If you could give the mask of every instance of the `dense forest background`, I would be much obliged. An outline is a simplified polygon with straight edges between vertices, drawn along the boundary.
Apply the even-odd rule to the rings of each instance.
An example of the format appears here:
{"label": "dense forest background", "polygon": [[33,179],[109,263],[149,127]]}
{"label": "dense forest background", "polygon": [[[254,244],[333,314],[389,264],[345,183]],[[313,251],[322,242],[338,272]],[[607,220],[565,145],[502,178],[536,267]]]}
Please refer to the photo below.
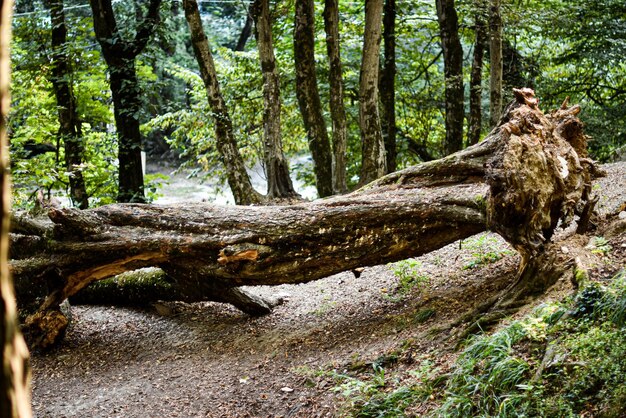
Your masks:
{"label": "dense forest background", "polygon": [[[582,107],[593,158],[608,162],[626,140],[626,5],[620,0],[575,3],[564,1],[424,1],[390,0],[319,2],[300,0],[246,2],[233,0],[169,1],[70,0],[16,1],[12,50],[13,80],[9,127],[15,207],[32,208],[38,190],[69,198],[73,205],[83,208],[119,201],[151,201],[166,178],[159,174],[141,175],[138,151],[146,151],[148,160],[189,167],[191,174],[237,188],[247,181],[241,167],[263,166],[270,181],[267,197],[289,197],[295,195],[288,174],[316,187],[320,196],[344,192],[395,169],[439,157],[476,142],[487,133],[510,98],[512,87],[536,88],[543,110],[557,107],[568,96]],[[250,191],[234,192],[236,203],[258,203],[266,190]],[[201,28],[192,24],[196,5]],[[202,52],[202,29],[209,41]]]}

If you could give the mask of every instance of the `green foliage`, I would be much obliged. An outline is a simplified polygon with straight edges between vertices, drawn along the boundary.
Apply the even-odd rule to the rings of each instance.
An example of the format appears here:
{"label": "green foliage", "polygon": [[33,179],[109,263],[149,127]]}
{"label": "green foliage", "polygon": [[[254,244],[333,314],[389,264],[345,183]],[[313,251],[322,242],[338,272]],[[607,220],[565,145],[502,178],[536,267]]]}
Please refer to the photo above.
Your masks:
{"label": "green foliage", "polygon": [[606,255],[613,249],[606,238],[602,237],[594,236],[596,237],[592,237],[589,243],[585,248],[591,250],[591,252],[595,254]]}
{"label": "green foliage", "polygon": [[[443,417],[567,417],[588,416],[621,417],[626,413],[626,327],[626,271],[622,271],[605,286],[592,284],[581,290],[577,296],[561,303],[554,302],[542,305],[523,318],[512,322],[493,334],[478,335],[471,338],[457,359],[450,373],[444,374],[428,360],[423,361],[401,381],[389,377],[379,364],[373,364],[374,371],[360,378],[336,373],[331,374],[338,384],[335,389],[345,400],[345,415],[360,417],[402,417],[409,406],[428,405],[429,412],[422,416]],[[434,399],[437,407],[432,409]]]}
{"label": "green foliage", "polygon": [[429,285],[431,280],[429,276],[421,272],[422,264],[419,260],[409,259],[391,264],[392,271],[394,275],[399,280],[398,285],[398,293],[401,295],[405,295],[415,289],[419,292],[421,292]]}
{"label": "green foliage", "polygon": [[[572,303],[569,316],[563,314],[567,305],[555,304],[541,306],[532,314],[491,335],[476,336],[457,360],[456,368],[447,381],[446,392],[440,407],[433,415],[449,417],[480,416],[515,417],[526,416],[578,416],[585,411],[593,411],[593,416],[622,416],[625,411],[623,402],[626,385],[626,341],[625,336],[626,276],[623,271],[613,279],[609,287],[591,284],[580,292]],[[540,364],[543,372],[537,370]]]}
{"label": "green foliage", "polygon": [[[505,96],[510,97],[510,88],[524,84],[537,89],[544,110],[558,106],[568,94],[572,103],[581,103],[586,130],[595,140],[590,143],[592,158],[608,160],[616,148],[626,143],[626,68],[622,59],[626,50],[626,11],[621,0],[606,0],[582,3],[549,0],[542,2],[505,2],[502,9],[505,32]],[[145,126],[149,151],[164,135],[186,165],[197,167],[197,175],[224,180],[224,172],[215,146],[210,115],[190,45],[188,29],[179,2],[164,1],[161,9],[162,23],[137,64],[143,96],[142,107],[136,116]],[[444,77],[437,19],[433,3],[421,0],[397,3],[396,37],[396,111],[398,134],[398,168],[402,168],[427,158],[440,156],[444,129]],[[245,52],[232,52],[228,47],[235,45],[246,16],[248,3],[201,3],[201,12],[206,19],[205,28],[213,49],[219,80],[231,114],[241,152],[250,167],[262,160],[262,82],[254,37],[249,38]],[[18,9],[33,10],[33,14],[19,14],[14,20],[12,54],[14,66],[13,107],[10,125],[12,152],[17,152],[26,140],[55,143],[56,110],[49,82],[51,50],[48,12],[41,2],[19,2]],[[94,35],[88,6],[66,10],[69,33],[68,51],[72,62],[72,79],[87,145],[102,141],[91,136],[108,135],[113,121],[105,67]],[[295,73],[293,55],[294,0],[271,4],[274,43],[281,86],[283,143],[287,155],[298,160],[292,167],[292,174],[307,184],[314,184],[313,167],[295,93]],[[343,0],[339,2],[341,49],[348,130],[348,181],[352,187],[358,182],[361,148],[358,120],[359,77],[364,17],[362,5]],[[18,164],[16,181],[30,191],[39,186],[34,180],[41,180],[45,188],[65,190],[67,182],[59,161],[41,157],[33,169],[39,173],[30,177],[23,175],[32,168]],[[114,194],[105,179],[116,151],[113,143],[107,155],[99,155],[95,161],[87,160],[83,174],[95,182],[88,185],[93,205],[108,201]],[[480,2],[461,0],[457,4],[464,50],[464,77],[467,84],[472,55],[474,16],[486,13]],[[315,30],[317,78],[329,133],[329,84],[323,19],[317,18]],[[123,38],[130,39],[135,35],[137,11],[145,11],[145,3],[115,2],[114,7]],[[483,114],[488,111],[488,59],[486,55],[483,76]],[[498,252],[487,251],[467,268],[484,264],[499,258]],[[322,16],[323,3],[317,2],[315,15]]]}
{"label": "green foliage", "polygon": [[367,418],[374,417],[396,417],[402,414],[414,399],[415,395],[411,389],[407,387],[401,387],[390,392],[385,390],[388,383],[385,377],[385,369],[379,366],[373,365],[373,371],[366,380],[351,377],[345,374],[332,373],[332,377],[340,384],[334,390],[342,396],[346,401],[344,407],[345,415]]}
{"label": "green foliage", "polygon": [[494,235],[486,233],[482,233],[478,235],[463,241],[463,247],[471,251],[471,258],[464,266],[465,269],[471,269],[496,262],[506,255],[514,253],[506,247],[506,243],[499,239]]}
{"label": "green foliage", "polygon": [[520,405],[524,399],[524,391],[519,392],[523,380],[526,376],[530,366],[525,360],[515,355],[513,346],[526,336],[525,326],[520,322],[516,322],[488,337],[476,337],[465,351],[460,356],[455,370],[449,379],[446,388],[446,397],[439,411],[442,416],[459,417],[483,415],[515,416],[514,412]]}
{"label": "green foliage", "polygon": [[425,359],[419,363],[419,367],[410,372],[410,385],[398,385],[398,381],[387,378],[385,369],[377,363],[372,364],[372,371],[360,378],[334,372],[328,373],[338,384],[333,390],[340,394],[344,401],[341,416],[370,418],[395,417],[405,416],[405,410],[411,405],[430,398],[442,381],[436,376],[439,372],[432,361]]}

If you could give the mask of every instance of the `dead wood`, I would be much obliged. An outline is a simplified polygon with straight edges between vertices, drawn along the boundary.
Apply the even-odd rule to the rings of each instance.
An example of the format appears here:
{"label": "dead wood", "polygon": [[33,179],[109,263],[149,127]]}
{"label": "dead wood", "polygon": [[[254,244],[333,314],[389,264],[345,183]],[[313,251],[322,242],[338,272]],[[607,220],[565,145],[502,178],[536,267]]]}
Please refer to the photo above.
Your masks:
{"label": "dead wood", "polygon": [[546,116],[539,110],[532,89],[516,90],[516,100],[509,105],[499,125],[483,142],[439,160],[427,162],[386,176],[351,194],[287,206],[220,206],[201,203],[166,206],[135,204],[118,204],[87,210],[54,207],[49,209],[50,223],[32,222],[16,217],[12,237],[13,246],[11,266],[16,282],[45,298],[38,311],[27,319],[26,326],[35,334],[57,335],[59,304],[93,282],[144,267],[159,267],[169,275],[180,294],[231,303],[252,314],[268,313],[271,307],[263,301],[252,299],[235,288],[244,285],[271,285],[306,282],[360,267],[387,263],[421,255],[489,228],[499,233],[522,254],[522,265],[511,294],[516,301],[529,292],[540,291],[552,282],[555,275],[545,268],[546,245],[558,224],[569,224],[592,201],[591,180],[598,173],[592,161],[586,158],[586,138],[582,131],[582,123],[576,118],[579,108],[566,106]]}

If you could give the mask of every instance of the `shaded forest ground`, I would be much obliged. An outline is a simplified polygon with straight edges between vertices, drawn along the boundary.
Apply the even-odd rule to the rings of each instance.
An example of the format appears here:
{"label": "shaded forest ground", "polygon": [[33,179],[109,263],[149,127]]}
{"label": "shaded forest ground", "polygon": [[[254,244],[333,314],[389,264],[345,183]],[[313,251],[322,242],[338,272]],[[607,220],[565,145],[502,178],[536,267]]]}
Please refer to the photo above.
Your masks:
{"label": "shaded forest ground", "polygon": [[[400,376],[419,358],[430,355],[443,367],[452,363],[456,355],[454,338],[448,338],[459,329],[447,327],[461,315],[506,286],[515,272],[518,259],[497,236],[480,235],[420,257],[416,266],[403,265],[428,283],[423,289],[400,279],[397,266],[368,267],[359,279],[351,273],[344,273],[308,284],[253,288],[259,295],[280,295],[286,300],[273,314],[260,318],[251,318],[228,306],[215,303],[186,304],[180,303],[162,304],[148,310],[77,306],[72,307],[74,321],[62,346],[50,353],[33,353],[33,407],[37,417],[145,417],[149,416],[214,417],[318,417],[341,415],[344,400],[334,390],[333,371],[358,373],[376,362],[389,367],[389,372]],[[626,163],[608,165],[609,177],[599,180],[600,206],[603,211],[612,211],[626,200]],[[626,264],[626,239],[623,234],[610,241],[614,250],[602,259],[592,260],[591,279],[603,277]],[[568,281],[557,284],[543,299],[560,298],[573,291]]]}

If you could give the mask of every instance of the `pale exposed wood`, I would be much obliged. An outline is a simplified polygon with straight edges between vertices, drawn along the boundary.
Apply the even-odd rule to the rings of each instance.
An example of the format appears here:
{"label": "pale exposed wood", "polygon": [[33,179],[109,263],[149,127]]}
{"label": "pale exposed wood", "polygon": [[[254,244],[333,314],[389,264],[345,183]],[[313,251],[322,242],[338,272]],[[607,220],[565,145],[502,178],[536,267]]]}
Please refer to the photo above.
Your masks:
{"label": "pale exposed wood", "polygon": [[19,331],[13,285],[8,267],[9,229],[9,218],[11,200],[10,191],[9,166],[6,123],[10,101],[9,89],[10,79],[10,66],[9,47],[11,35],[11,21],[13,2],[8,0],[0,0],[0,217],[0,344],[2,345],[0,353],[0,418],[31,418],[30,397],[30,372],[28,364],[28,351]]}

